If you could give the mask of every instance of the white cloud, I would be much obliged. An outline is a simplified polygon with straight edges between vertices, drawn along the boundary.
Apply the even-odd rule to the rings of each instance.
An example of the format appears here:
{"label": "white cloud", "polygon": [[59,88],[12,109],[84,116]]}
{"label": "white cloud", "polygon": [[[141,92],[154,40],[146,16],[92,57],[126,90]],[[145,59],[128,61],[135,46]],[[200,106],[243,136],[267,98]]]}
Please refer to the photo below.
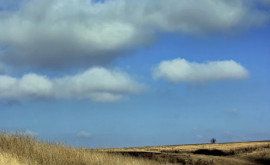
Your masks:
{"label": "white cloud", "polygon": [[5,50],[5,54],[1,58],[9,64],[18,65],[28,65],[41,68],[53,68],[76,66],[108,62],[113,59],[127,49],[137,45],[143,45],[152,41],[152,37],[130,22],[122,19],[118,14],[116,9],[121,6],[121,2],[113,2],[102,4],[91,3],[87,0],[38,0],[31,1],[19,11],[15,12],[5,12],[0,15],[1,26],[0,27],[0,44],[9,45],[9,49]]}
{"label": "white cloud", "polygon": [[77,135],[77,137],[84,138],[91,138],[92,136],[93,135],[85,131],[80,131]]}
{"label": "white cloud", "polygon": [[[144,46],[152,43],[155,38],[157,32],[167,33],[170,32],[178,32],[194,34],[201,33],[229,32],[239,28],[258,25],[266,21],[267,17],[267,13],[258,11],[254,5],[249,5],[254,1],[238,0],[228,0],[224,1],[216,0],[140,0],[136,1],[124,0],[108,0],[103,3],[95,3],[88,0],[34,0],[32,1],[25,1],[19,10],[7,10],[0,12],[0,45],[8,45],[8,47],[0,57],[6,63],[15,67],[20,66],[29,66],[41,68],[53,68],[70,67],[95,64],[108,62],[121,55],[123,51],[139,46]],[[14,3],[8,3],[9,6]]]}
{"label": "white cloud", "polygon": [[60,99],[90,99],[96,101],[106,102],[110,102],[117,101],[121,99],[126,95],[139,92],[143,90],[144,86],[138,83],[133,80],[126,74],[122,72],[118,71],[111,71],[104,68],[96,68],[87,69],[85,72],[70,76],[60,77],[62,78],[49,79],[44,76],[31,73],[23,75],[21,78],[17,78],[3,75],[0,76],[0,98],[5,99],[19,100],[28,99],[44,98],[53,99],[53,98]]}
{"label": "white cloud", "polygon": [[186,61],[185,59],[177,58],[178,59],[164,61],[160,62],[160,64],[154,69],[153,76],[154,78],[159,79],[161,78],[171,82],[177,83],[178,82],[201,82],[214,80],[235,79],[240,79],[247,78],[248,74],[248,71],[240,64],[232,60],[224,61],[212,61],[204,63],[199,63]]}
{"label": "white cloud", "polygon": [[33,137],[40,135],[39,134],[35,132],[28,130],[25,131],[20,133],[20,134]]}
{"label": "white cloud", "polygon": [[228,114],[228,117],[238,117],[239,115],[239,111],[236,109],[232,109],[230,110],[226,110],[225,112],[227,116]]}

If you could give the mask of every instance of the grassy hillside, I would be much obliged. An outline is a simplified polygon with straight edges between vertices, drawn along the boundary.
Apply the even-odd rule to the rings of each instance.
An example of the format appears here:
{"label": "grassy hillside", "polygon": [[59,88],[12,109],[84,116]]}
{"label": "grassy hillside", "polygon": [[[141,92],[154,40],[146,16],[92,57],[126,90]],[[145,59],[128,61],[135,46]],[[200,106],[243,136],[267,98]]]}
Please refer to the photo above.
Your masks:
{"label": "grassy hillside", "polygon": [[238,165],[254,165],[252,164],[266,165],[270,164],[270,141],[260,142],[226,143],[222,144],[209,144],[187,145],[164,146],[150,147],[125,148],[111,149],[97,149],[93,150],[83,149],[77,149],[57,144],[46,143],[37,141],[35,138],[18,134],[13,135],[2,133],[0,136],[0,165],[160,165],[179,164],[202,165],[212,164],[213,165]]}
{"label": "grassy hillside", "polygon": [[163,146],[144,147],[130,148],[108,149],[101,149],[104,151],[116,153],[120,153],[124,155],[132,155],[138,157],[142,157],[147,158],[151,160],[156,160],[162,162],[162,161],[174,163],[178,164],[205,165],[252,165],[256,164],[261,165],[270,165],[270,141],[263,141],[259,142],[251,142],[231,143],[209,144],[185,145]]}
{"label": "grassy hillside", "polygon": [[38,142],[35,138],[23,135],[18,134],[14,135],[6,134],[0,134],[0,165],[49,165],[119,165],[160,165],[165,163],[160,163],[156,161],[141,158],[137,158],[130,156],[123,156],[119,154],[111,154],[106,152],[100,151],[80,149],[76,149],[58,144],[50,144],[42,142]]}

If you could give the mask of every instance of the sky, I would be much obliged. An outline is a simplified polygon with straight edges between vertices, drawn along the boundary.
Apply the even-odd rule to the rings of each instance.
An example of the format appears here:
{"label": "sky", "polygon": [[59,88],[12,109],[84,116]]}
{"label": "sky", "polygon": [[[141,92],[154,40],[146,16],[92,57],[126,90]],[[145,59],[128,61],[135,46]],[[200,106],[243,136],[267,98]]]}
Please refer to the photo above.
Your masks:
{"label": "sky", "polygon": [[12,133],[24,133],[49,142],[60,142],[73,147],[99,148],[209,143],[211,138],[216,138],[218,142],[228,142],[270,140],[270,4],[270,0],[106,0],[0,0],[0,130]]}

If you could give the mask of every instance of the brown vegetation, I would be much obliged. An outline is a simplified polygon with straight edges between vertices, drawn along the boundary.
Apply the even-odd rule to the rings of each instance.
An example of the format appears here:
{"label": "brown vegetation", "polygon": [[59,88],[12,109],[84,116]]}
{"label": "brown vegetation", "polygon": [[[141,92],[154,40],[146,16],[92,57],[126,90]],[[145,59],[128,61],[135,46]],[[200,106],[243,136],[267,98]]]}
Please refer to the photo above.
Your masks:
{"label": "brown vegetation", "polygon": [[261,165],[270,165],[270,141],[263,141],[261,142],[252,142],[230,143],[208,144],[186,145],[162,146],[145,147],[129,148],[107,149],[101,149],[104,151],[115,153],[120,153],[124,155],[128,155],[147,158],[153,160],[180,164],[195,165],[252,165],[256,164]]}
{"label": "brown vegetation", "polygon": [[141,159],[129,156],[124,156],[117,154],[110,154],[106,152],[97,151],[93,150],[77,149],[69,147],[64,146],[60,144],[50,144],[42,142],[38,142],[35,138],[19,134],[12,135],[3,133],[5,134],[0,134],[0,165],[160,165],[165,163],[160,163],[156,161],[150,160]]}
{"label": "brown vegetation", "polygon": [[251,165],[255,164],[264,165],[270,164],[270,141],[260,142],[226,143],[220,144],[209,144],[187,145],[164,146],[150,147],[125,148],[109,149],[77,149],[64,146],[60,144],[53,144],[41,142],[38,142],[35,138],[19,134],[12,135],[4,133],[0,134],[0,165],[162,165],[169,164],[212,165],[224,165],[222,164],[231,165]]}

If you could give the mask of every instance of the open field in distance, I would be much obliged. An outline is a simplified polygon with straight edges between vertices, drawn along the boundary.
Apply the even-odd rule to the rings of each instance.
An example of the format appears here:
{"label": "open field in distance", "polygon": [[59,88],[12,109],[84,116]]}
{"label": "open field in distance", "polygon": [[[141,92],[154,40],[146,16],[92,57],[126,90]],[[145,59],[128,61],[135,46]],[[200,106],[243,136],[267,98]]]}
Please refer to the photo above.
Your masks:
{"label": "open field in distance", "polygon": [[270,141],[259,141],[257,142],[246,142],[230,143],[208,144],[179,145],[165,146],[140,147],[134,148],[127,148],[105,149],[101,149],[101,151],[116,153],[120,153],[124,155],[134,155],[132,156],[147,158],[152,160],[156,160],[160,162],[167,162],[179,164],[219,164],[223,164],[227,165],[232,164],[241,164],[246,165],[253,164],[270,165]]}
{"label": "open field in distance", "polygon": [[77,149],[59,144],[46,143],[37,141],[35,138],[18,134],[13,135],[4,133],[0,134],[0,165],[172,165],[176,164],[191,165],[238,165],[252,165],[256,164],[261,165],[266,165],[270,164],[270,141],[254,142],[229,143],[217,144],[178,145],[170,146],[161,146],[145,147],[127,148],[105,149]]}

